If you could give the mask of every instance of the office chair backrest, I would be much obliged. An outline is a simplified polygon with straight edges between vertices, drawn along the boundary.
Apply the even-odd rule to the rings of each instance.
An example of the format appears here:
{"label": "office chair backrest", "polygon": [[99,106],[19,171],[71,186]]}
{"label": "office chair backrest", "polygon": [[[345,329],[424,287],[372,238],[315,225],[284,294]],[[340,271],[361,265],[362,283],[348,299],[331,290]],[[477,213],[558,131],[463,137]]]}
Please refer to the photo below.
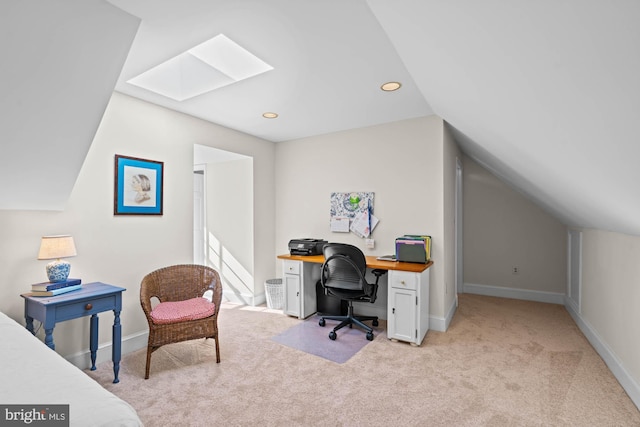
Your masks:
{"label": "office chair backrest", "polygon": [[335,288],[349,290],[363,290],[365,294],[370,295],[374,292],[373,285],[368,284],[365,279],[366,265],[366,259],[362,251],[358,248],[352,245],[339,243],[329,243],[324,246],[323,251],[325,259],[322,269],[321,279],[322,285],[328,288]]}

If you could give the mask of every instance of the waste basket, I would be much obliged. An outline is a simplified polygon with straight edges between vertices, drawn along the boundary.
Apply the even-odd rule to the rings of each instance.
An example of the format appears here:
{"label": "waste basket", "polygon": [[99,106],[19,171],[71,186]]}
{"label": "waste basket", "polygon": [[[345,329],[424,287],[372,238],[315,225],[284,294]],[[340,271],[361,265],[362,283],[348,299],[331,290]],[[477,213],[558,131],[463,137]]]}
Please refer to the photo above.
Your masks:
{"label": "waste basket", "polygon": [[283,285],[283,281],[280,277],[275,279],[270,279],[265,281],[265,290],[267,307],[270,309],[282,309],[283,307],[284,294]]}

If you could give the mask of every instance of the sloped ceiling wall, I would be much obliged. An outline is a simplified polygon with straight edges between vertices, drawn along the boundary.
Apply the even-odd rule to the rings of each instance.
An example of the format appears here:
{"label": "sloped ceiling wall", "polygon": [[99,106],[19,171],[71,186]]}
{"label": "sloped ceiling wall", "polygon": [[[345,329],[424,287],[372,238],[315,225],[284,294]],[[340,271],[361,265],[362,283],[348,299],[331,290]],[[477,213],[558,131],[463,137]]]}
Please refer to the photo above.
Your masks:
{"label": "sloped ceiling wall", "polygon": [[640,2],[629,0],[596,1],[570,0],[540,2],[525,0],[480,2],[472,0],[460,1],[410,0],[399,2],[384,0],[368,0],[369,5],[387,33],[422,93],[436,113],[450,124],[464,151],[568,224],[640,235],[640,201],[638,186],[640,177],[640,77]]}
{"label": "sloped ceiling wall", "polygon": [[[465,152],[568,224],[640,235],[640,200],[637,189],[640,173],[635,161],[640,157],[640,24],[640,2],[629,0],[492,1],[366,0],[431,109],[446,121]],[[141,21],[102,0],[3,1],[0,17],[0,48],[4,58],[0,73],[0,147],[0,209],[63,209],[94,136]]]}
{"label": "sloped ceiling wall", "polygon": [[2,152],[0,159],[0,209],[17,209],[62,210],[69,196],[107,105],[139,24],[140,20],[101,0],[72,1],[66,0],[37,1],[3,0],[0,16],[0,50],[2,54],[0,106],[0,141]]}

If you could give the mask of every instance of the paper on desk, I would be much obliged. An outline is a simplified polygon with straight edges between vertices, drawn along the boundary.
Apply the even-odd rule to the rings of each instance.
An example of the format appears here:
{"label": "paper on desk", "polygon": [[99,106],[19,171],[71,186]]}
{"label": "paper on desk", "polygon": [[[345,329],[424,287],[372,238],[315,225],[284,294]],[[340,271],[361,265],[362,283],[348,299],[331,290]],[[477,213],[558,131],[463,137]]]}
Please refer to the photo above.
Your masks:
{"label": "paper on desk", "polygon": [[371,233],[379,221],[376,217],[371,214],[367,210],[359,213],[355,216],[351,224],[350,230],[355,234],[362,238],[367,238]]}
{"label": "paper on desk", "polygon": [[335,217],[331,217],[330,228],[331,232],[344,232],[348,233],[349,229],[350,221],[348,217],[347,217],[333,216]]}

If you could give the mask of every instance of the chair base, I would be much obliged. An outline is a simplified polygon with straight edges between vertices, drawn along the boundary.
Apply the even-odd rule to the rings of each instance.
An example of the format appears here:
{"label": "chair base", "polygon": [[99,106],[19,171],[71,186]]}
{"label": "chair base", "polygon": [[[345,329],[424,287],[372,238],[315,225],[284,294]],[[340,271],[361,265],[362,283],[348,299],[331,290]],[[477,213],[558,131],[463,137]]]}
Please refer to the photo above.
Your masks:
{"label": "chair base", "polygon": [[329,339],[335,340],[337,337],[336,331],[348,326],[351,328],[355,325],[361,328],[367,333],[366,338],[371,341],[373,338],[373,328],[362,322],[367,321],[373,321],[373,327],[378,325],[378,316],[355,316],[353,313],[353,305],[349,300],[348,313],[346,316],[323,316],[320,318],[319,325],[323,327],[326,325],[326,320],[334,320],[342,322],[336,326],[329,334]]}

